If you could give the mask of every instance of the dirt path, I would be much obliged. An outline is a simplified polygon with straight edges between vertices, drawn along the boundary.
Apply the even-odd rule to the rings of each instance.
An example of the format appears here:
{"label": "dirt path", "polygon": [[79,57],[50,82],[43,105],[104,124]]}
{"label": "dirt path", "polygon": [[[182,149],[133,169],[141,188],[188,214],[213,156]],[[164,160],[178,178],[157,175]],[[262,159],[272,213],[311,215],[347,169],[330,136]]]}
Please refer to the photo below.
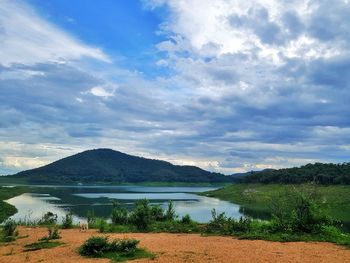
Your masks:
{"label": "dirt path", "polygon": [[[161,233],[159,234],[109,234],[110,238],[131,237],[141,240],[140,246],[158,254],[158,257],[154,260],[137,260],[131,262],[163,262],[167,263],[176,262],[222,262],[226,263],[235,262],[259,263],[260,262],[301,262],[305,263],[310,262],[325,263],[333,262],[350,263],[350,249],[345,248],[328,243],[309,243],[301,242],[285,243],[262,241],[239,240],[229,237],[205,237],[195,234],[173,234]],[[60,241],[66,243],[65,245],[51,249],[45,249],[29,252],[23,252],[23,245],[36,241],[47,234],[46,229],[40,228],[20,228],[20,236],[29,235],[29,237],[19,239],[13,244],[5,246],[0,245],[0,263],[40,262],[61,263],[78,262],[109,262],[109,260],[103,259],[88,259],[78,256],[77,249],[84,241],[92,235],[99,234],[94,230],[90,230],[81,234],[77,229],[61,231],[62,238]]]}

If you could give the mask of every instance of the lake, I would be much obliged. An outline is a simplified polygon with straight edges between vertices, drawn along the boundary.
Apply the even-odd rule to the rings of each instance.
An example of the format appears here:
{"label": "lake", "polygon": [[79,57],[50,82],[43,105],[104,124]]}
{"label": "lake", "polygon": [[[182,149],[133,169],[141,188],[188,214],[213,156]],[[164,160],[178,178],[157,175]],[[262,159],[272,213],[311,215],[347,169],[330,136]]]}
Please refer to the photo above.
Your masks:
{"label": "lake", "polygon": [[217,189],[213,187],[159,187],[137,186],[31,186],[29,192],[7,200],[8,203],[13,205],[18,209],[18,213],[11,217],[16,220],[29,221],[39,220],[46,212],[50,211],[58,215],[59,222],[69,212],[73,212],[73,218],[75,223],[85,219],[86,215],[89,210],[94,210],[96,216],[101,217],[110,218],[112,207],[112,201],[116,200],[129,210],[133,208],[138,199],[147,198],[151,204],[156,204],[166,208],[169,201],[173,200],[176,212],[180,217],[188,213],[193,220],[200,222],[208,222],[211,218],[211,211],[214,207],[217,212],[225,212],[228,216],[236,218],[242,216],[239,205],[234,204],[214,198],[197,195],[196,193]]}

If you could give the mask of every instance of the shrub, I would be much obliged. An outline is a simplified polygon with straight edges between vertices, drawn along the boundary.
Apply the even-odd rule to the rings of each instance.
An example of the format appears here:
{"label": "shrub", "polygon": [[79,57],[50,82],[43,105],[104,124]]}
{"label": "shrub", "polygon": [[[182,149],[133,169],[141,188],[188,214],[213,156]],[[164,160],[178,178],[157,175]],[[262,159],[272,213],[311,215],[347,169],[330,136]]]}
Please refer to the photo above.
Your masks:
{"label": "shrub", "polygon": [[96,257],[101,256],[105,253],[109,251],[109,247],[108,238],[106,237],[97,237],[93,236],[84,242],[84,244],[80,247],[79,252],[82,255],[87,256],[91,256]]}
{"label": "shrub", "polygon": [[212,218],[206,226],[205,231],[209,233],[215,233],[226,234],[230,234],[230,223],[231,219],[226,216],[224,212],[219,214],[217,213],[215,209],[211,210]]}
{"label": "shrub", "polygon": [[164,212],[164,211],[161,206],[157,205],[153,205],[152,207],[151,205],[151,214],[152,220],[157,221],[163,221],[165,219]]}
{"label": "shrub", "polygon": [[93,236],[84,242],[84,244],[80,247],[79,252],[81,255],[95,257],[100,257],[107,253],[124,253],[126,252],[131,253],[136,251],[139,241],[135,239],[117,239],[110,242],[108,241],[108,237],[97,237]]}
{"label": "shrub", "polygon": [[87,216],[86,216],[88,224],[91,225],[95,224],[96,218],[94,210],[88,210],[87,212]]}
{"label": "shrub", "polygon": [[73,227],[73,217],[72,213],[68,213],[70,214],[66,214],[64,218],[63,216],[62,226],[64,229],[68,229]]}
{"label": "shrub", "polygon": [[[273,222],[271,230],[275,232],[281,231],[284,232],[319,233],[324,226],[329,226],[333,225],[333,221],[325,213],[324,206],[317,194],[311,187],[303,190],[296,190],[288,191],[283,195],[274,203],[273,212]],[[292,201],[286,202],[287,199]],[[289,205],[285,204],[289,203]]]}
{"label": "shrub", "polygon": [[140,241],[135,239],[116,239],[111,242],[109,246],[109,250],[112,252],[133,252],[137,249],[137,245],[138,245]]}
{"label": "shrub", "polygon": [[189,215],[187,214],[183,216],[181,220],[182,223],[185,224],[190,224],[192,220],[191,219]]}
{"label": "shrub", "polygon": [[40,219],[39,224],[44,225],[53,225],[57,223],[57,214],[55,214],[49,211],[50,212],[48,212],[42,216],[41,221]]}
{"label": "shrub", "polygon": [[[16,232],[17,225],[15,221],[11,219],[9,219],[4,223],[3,230],[3,234],[5,238],[9,237],[13,237],[13,240],[18,234],[17,230]],[[10,239],[12,238],[7,238]]]}
{"label": "shrub", "polygon": [[48,227],[48,236],[46,236],[38,240],[43,241],[56,240],[61,238],[59,231],[57,226],[53,226],[55,227]]}
{"label": "shrub", "polygon": [[151,209],[149,205],[149,201],[146,199],[141,199],[143,200],[138,200],[135,208],[131,214],[130,218],[132,223],[139,229],[137,230],[147,230],[152,221]]}
{"label": "shrub", "polygon": [[230,225],[230,232],[232,233],[236,232],[243,233],[251,231],[252,227],[252,220],[249,218],[243,217],[239,217],[241,218],[237,221],[233,219],[231,219],[229,223]]}
{"label": "shrub", "polygon": [[101,218],[98,220],[98,222],[99,232],[102,233],[106,232],[107,230],[108,225],[105,219]]}
{"label": "shrub", "polygon": [[128,222],[128,211],[117,202],[113,202],[112,219],[112,223],[117,225],[121,225],[129,223]]}
{"label": "shrub", "polygon": [[176,218],[176,214],[173,201],[171,201],[168,203],[168,207],[166,211],[165,216],[166,220],[170,220],[171,221],[175,219]]}

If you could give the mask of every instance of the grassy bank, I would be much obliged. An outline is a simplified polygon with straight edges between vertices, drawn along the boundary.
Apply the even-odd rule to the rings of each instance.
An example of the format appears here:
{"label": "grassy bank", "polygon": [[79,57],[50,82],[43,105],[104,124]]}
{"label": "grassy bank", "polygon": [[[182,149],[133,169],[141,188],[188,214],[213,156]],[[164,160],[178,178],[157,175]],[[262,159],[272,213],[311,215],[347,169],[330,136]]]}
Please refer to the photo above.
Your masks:
{"label": "grassy bank", "polygon": [[[311,187],[308,185],[291,185],[269,184],[233,184],[217,190],[202,193],[202,195],[213,197],[232,202],[243,206],[244,213],[248,215],[260,216],[262,218],[268,218],[272,211],[272,203],[287,191],[292,188],[295,188],[300,190],[307,187]],[[333,219],[338,220],[350,225],[350,186],[341,185],[319,186],[321,185],[315,186],[315,191],[323,198],[326,203],[325,209],[327,213],[331,215]]]}
{"label": "grassy bank", "polygon": [[17,209],[13,206],[3,201],[8,199],[24,193],[26,188],[24,187],[0,187],[0,223],[2,222],[10,216],[16,213]]}

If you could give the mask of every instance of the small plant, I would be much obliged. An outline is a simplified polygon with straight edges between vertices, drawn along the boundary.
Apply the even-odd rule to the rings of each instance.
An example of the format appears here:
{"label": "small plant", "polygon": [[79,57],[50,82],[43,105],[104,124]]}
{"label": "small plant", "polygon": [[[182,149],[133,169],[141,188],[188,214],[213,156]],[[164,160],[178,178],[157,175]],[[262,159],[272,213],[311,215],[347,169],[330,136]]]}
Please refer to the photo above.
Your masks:
{"label": "small plant", "polygon": [[4,223],[3,230],[3,237],[4,235],[5,239],[9,239],[7,240],[13,239],[13,241],[18,234],[18,231],[16,230],[17,226],[16,222],[14,220],[10,219]]}
{"label": "small plant", "polygon": [[190,224],[192,220],[191,219],[189,214],[187,214],[182,217],[181,222],[184,224]]}
{"label": "small plant", "polygon": [[105,219],[101,218],[100,217],[98,224],[100,234],[101,233],[103,233],[107,231],[108,224],[107,223]]}
{"label": "small plant", "polygon": [[173,220],[176,218],[176,214],[173,201],[171,201],[168,203],[168,207],[166,211],[165,216],[166,220],[172,221]]}
{"label": "small plant", "polygon": [[84,244],[80,247],[79,252],[81,255],[95,257],[99,257],[108,252],[110,246],[107,237],[99,237],[93,236],[84,242]]}
{"label": "small plant", "polygon": [[164,211],[160,205],[155,205],[151,206],[151,214],[152,220],[157,221],[163,221],[165,219],[164,212]]}
{"label": "small plant", "polygon": [[68,229],[73,227],[73,217],[72,213],[69,213],[65,215],[65,218],[64,216],[62,222],[62,226],[64,229]]}
{"label": "small plant", "polygon": [[25,245],[24,247],[25,247],[24,251],[26,252],[30,251],[34,251],[42,249],[47,249],[56,247],[61,245],[65,243],[58,242],[40,241],[41,242],[37,242]]}
{"label": "small plant", "polygon": [[61,238],[59,231],[57,226],[53,226],[55,227],[48,227],[48,236],[42,237],[44,238],[39,239],[39,241],[43,241],[56,240]]}
{"label": "small plant", "polygon": [[55,225],[57,222],[57,216],[58,218],[57,214],[55,214],[49,211],[50,212],[48,212],[42,216],[41,220],[39,222],[40,225]]}
{"label": "small plant", "polygon": [[99,257],[110,258],[113,262],[118,261],[124,261],[133,259],[144,258],[149,258],[154,259],[155,255],[145,250],[138,248],[139,241],[135,239],[117,239],[110,242],[108,241],[108,237],[99,237],[93,236],[84,242],[82,246],[79,249],[79,253],[84,256],[93,257]]}
{"label": "small plant", "polygon": [[87,216],[86,216],[88,224],[91,225],[95,224],[96,220],[96,218],[94,210],[88,210],[87,212]]}
{"label": "small plant", "polygon": [[151,208],[149,205],[149,201],[147,199],[137,200],[136,206],[132,213],[130,217],[131,221],[139,230],[143,231],[148,229],[152,221]]}
{"label": "small plant", "polygon": [[112,223],[118,225],[123,225],[128,223],[128,211],[117,202],[115,201],[113,202],[112,219]]}

